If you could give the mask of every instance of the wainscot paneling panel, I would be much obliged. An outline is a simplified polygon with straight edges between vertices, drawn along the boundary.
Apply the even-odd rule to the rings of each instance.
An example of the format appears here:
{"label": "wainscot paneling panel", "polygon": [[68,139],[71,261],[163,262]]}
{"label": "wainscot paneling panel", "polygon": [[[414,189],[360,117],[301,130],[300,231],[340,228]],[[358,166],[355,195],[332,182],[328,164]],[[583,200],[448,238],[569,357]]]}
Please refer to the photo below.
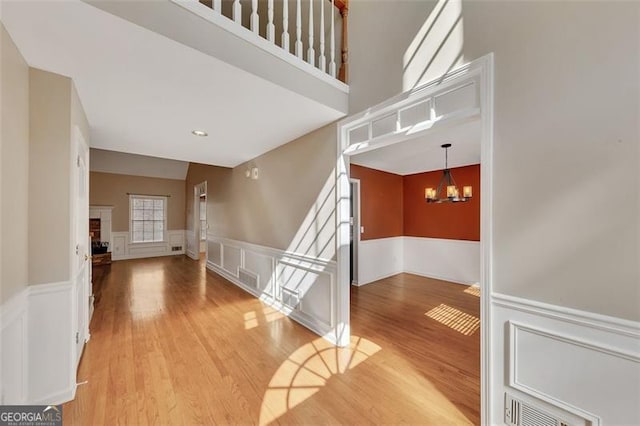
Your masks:
{"label": "wainscot paneling panel", "polygon": [[335,313],[332,307],[335,295],[336,275],[336,265],[334,261],[289,252],[239,241],[221,238],[209,235],[207,268],[222,276],[318,334],[335,343],[337,334],[335,327]]}

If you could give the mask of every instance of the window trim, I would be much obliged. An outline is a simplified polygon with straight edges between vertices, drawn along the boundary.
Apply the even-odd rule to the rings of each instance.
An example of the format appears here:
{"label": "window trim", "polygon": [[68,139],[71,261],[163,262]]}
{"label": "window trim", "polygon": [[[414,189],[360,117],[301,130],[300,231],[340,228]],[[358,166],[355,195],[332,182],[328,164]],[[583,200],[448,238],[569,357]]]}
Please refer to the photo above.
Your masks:
{"label": "window trim", "polygon": [[[137,194],[129,194],[129,243],[133,245],[143,245],[166,244],[168,240],[167,235],[167,225],[168,219],[167,214],[168,196],[161,196]],[[163,240],[145,241],[134,241],[133,218],[133,199],[144,199],[163,200]]]}

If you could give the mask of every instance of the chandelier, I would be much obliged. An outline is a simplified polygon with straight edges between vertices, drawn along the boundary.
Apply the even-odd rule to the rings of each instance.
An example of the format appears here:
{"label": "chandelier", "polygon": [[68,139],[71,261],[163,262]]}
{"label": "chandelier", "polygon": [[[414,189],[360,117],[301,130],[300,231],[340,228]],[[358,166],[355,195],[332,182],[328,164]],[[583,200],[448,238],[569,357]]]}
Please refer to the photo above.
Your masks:
{"label": "chandelier", "polygon": [[[445,167],[437,189],[431,188],[425,188],[425,198],[427,203],[460,202],[464,202],[469,201],[472,197],[472,186],[463,186],[462,191],[462,196],[460,196],[458,188],[448,166],[448,149],[452,146],[449,142],[440,146],[445,149]],[[446,187],[446,197],[443,191]]]}

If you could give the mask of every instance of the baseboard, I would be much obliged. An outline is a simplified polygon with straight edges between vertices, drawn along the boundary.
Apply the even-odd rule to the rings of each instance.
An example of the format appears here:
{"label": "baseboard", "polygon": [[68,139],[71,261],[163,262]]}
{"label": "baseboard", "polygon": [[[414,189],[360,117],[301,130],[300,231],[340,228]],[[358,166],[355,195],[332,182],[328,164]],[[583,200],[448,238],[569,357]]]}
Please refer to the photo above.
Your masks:
{"label": "baseboard", "polygon": [[29,402],[29,404],[34,405],[58,405],[73,400],[75,396],[77,388],[77,384],[73,384],[70,388],[58,393],[52,394],[42,398]]}
{"label": "baseboard", "polygon": [[175,251],[177,252],[161,253],[153,253],[137,255],[127,255],[115,257],[112,258],[112,261],[131,260],[159,257],[176,256],[183,255],[186,253],[183,251]]}
{"label": "baseboard", "polygon": [[186,253],[186,255],[190,258],[194,260],[199,260],[199,256],[194,252],[191,250],[187,250]]}
{"label": "baseboard", "polygon": [[478,283],[476,282],[465,281],[454,278],[439,275],[413,271],[409,270],[405,270],[404,273],[410,274],[426,278],[443,281],[468,286],[478,286]]}
{"label": "baseboard", "polygon": [[359,282],[355,285],[359,287],[375,283],[381,280],[392,277],[399,274],[403,273],[403,271],[393,271],[395,272],[388,273],[374,278],[368,281],[364,282]]}

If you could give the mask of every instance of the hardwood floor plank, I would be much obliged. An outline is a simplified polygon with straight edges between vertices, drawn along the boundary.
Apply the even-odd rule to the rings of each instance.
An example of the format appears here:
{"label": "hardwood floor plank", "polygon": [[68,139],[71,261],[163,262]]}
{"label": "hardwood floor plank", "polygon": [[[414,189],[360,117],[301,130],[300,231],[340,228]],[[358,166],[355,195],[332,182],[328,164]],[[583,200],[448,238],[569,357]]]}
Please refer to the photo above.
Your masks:
{"label": "hardwood floor plank", "polygon": [[64,405],[64,424],[176,424],[429,424],[479,424],[479,300],[478,296],[464,291],[468,287],[406,274],[351,289],[352,341],[350,348],[337,348],[219,276],[205,270],[203,263],[180,256],[117,262],[94,272],[94,291],[98,299],[91,325],[91,339],[86,346],[77,378],[88,383],[78,387],[76,399]]}

